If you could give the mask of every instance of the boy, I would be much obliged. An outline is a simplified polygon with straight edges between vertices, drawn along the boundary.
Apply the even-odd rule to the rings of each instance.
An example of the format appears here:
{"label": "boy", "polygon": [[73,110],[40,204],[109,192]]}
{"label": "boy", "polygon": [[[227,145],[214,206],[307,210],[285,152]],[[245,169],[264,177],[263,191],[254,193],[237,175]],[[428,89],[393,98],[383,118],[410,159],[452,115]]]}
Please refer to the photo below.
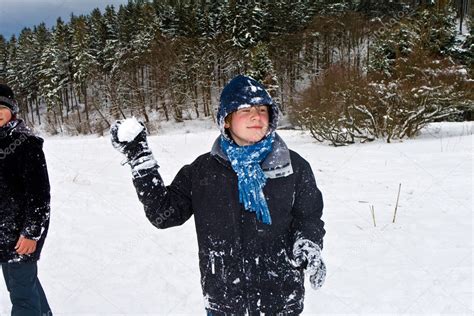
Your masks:
{"label": "boy", "polygon": [[33,135],[21,120],[16,117],[19,109],[14,97],[13,91],[6,85],[0,83],[0,262],[12,305],[11,315],[26,316],[52,315],[50,308],[37,275],[37,264],[46,236],[49,224],[50,202],[50,189],[46,164],[42,148],[43,140]]}
{"label": "boy", "polygon": [[310,166],[302,157],[288,149],[276,132],[279,111],[277,106],[262,85],[250,77],[237,76],[222,91],[217,118],[221,133],[210,152],[199,157],[191,164],[183,167],[169,186],[165,186],[158,172],[158,166],[146,142],[146,132],[143,126],[130,120],[118,121],[111,129],[113,145],[124,154],[132,168],[133,181],[148,218],[157,228],[166,228],[183,224],[194,214],[199,250],[199,257],[202,288],[208,315],[260,315],[289,315],[300,314],[303,309],[304,287],[304,268],[309,273],[312,286],[316,289],[323,285],[326,269],[320,255],[325,231],[321,218],[323,205],[322,196],[316,185]]}

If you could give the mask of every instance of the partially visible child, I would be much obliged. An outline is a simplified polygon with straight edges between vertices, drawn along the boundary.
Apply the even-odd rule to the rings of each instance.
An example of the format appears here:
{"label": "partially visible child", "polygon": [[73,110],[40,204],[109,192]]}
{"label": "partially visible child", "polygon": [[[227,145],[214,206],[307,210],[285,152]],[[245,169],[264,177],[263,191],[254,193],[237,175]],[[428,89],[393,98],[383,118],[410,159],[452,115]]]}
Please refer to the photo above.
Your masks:
{"label": "partially visible child", "polygon": [[222,91],[217,118],[221,133],[209,153],[203,154],[192,163],[183,167],[169,186],[165,186],[158,170],[158,166],[147,144],[145,128],[135,120],[118,121],[111,129],[113,146],[124,154],[132,168],[133,181],[148,218],[157,228],[167,228],[183,224],[193,215],[198,239],[202,290],[206,301],[205,307],[208,315],[294,315],[303,312],[304,288],[304,269],[310,276],[310,282],[315,289],[322,287],[327,270],[320,256],[325,232],[322,217],[323,201],[309,163],[296,153],[290,150],[276,132],[279,112],[278,108],[262,85],[250,77],[237,76]]}
{"label": "partially visible child", "polygon": [[18,108],[12,89],[5,84],[0,84],[0,262],[12,305],[11,314],[15,316],[43,316],[52,314],[40,282],[37,276],[37,264],[46,236],[49,224],[50,206],[50,187],[45,159],[42,149],[43,140],[33,135],[21,119],[17,119]]}

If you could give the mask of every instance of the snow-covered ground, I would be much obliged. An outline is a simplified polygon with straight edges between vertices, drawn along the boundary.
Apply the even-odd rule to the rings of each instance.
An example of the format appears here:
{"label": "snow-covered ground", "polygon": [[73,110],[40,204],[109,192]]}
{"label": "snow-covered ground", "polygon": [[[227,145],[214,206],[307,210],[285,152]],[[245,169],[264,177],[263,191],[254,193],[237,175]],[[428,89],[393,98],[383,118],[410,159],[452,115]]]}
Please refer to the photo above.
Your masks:
{"label": "snow-covered ground", "polygon": [[[429,126],[419,138],[390,144],[380,142],[336,148],[316,143],[306,133],[298,131],[279,131],[290,147],[298,152],[310,162],[325,200],[325,219],[327,232],[323,254],[328,268],[328,275],[325,286],[317,292],[307,287],[305,315],[342,314],[473,314],[473,123],[443,123]],[[121,157],[112,147],[108,138],[82,137],[70,138],[46,137],[45,148],[52,187],[52,214],[50,232],[40,265],[40,277],[56,315],[203,315],[203,302],[200,288],[196,239],[192,218],[184,226],[161,231],[156,229],[147,221],[136,197],[128,167],[120,165]],[[218,129],[205,124],[200,127],[193,125],[174,127],[164,126],[164,132],[149,139],[160,166],[165,183],[169,183],[181,166],[192,161],[200,154],[209,151]],[[10,305],[4,284],[0,280],[0,315],[8,315]],[[398,188],[402,184],[396,223],[392,223]],[[375,210],[376,228],[369,208],[372,204]]]}

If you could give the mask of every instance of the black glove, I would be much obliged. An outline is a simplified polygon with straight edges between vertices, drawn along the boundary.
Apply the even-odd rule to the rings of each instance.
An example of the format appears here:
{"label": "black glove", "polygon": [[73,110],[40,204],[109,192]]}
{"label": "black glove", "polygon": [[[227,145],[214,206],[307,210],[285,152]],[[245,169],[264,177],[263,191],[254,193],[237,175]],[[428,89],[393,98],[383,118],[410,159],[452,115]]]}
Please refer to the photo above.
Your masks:
{"label": "black glove", "polygon": [[316,290],[322,287],[324,283],[326,275],[326,267],[321,257],[321,250],[319,246],[315,243],[309,240],[305,239],[299,239],[294,243],[293,250],[293,255],[295,264],[299,267],[305,267],[310,276],[310,281],[312,288]]}
{"label": "black glove", "polygon": [[[125,121],[126,120],[119,120],[114,123],[110,128],[111,140],[113,147],[123,154],[124,154],[127,160],[126,163],[128,163],[133,167],[138,164],[146,157],[152,158],[152,153],[148,145],[146,135],[146,129],[143,123],[138,121],[134,118],[127,120],[133,120],[141,125],[141,131],[139,126],[134,126],[138,133],[133,140],[120,141],[119,136],[119,131]],[[132,123],[132,121],[127,121]]]}

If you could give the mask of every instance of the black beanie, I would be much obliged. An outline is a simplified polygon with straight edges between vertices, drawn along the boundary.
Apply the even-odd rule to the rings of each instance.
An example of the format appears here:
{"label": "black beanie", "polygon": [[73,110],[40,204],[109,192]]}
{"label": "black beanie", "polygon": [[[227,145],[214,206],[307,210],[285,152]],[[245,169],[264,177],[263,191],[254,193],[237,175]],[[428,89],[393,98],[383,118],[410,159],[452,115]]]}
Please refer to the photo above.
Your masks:
{"label": "black beanie", "polygon": [[8,86],[4,84],[0,84],[0,106],[5,106],[7,107],[11,110],[12,114],[17,114],[19,110],[18,106],[15,100],[14,94],[11,88]]}

